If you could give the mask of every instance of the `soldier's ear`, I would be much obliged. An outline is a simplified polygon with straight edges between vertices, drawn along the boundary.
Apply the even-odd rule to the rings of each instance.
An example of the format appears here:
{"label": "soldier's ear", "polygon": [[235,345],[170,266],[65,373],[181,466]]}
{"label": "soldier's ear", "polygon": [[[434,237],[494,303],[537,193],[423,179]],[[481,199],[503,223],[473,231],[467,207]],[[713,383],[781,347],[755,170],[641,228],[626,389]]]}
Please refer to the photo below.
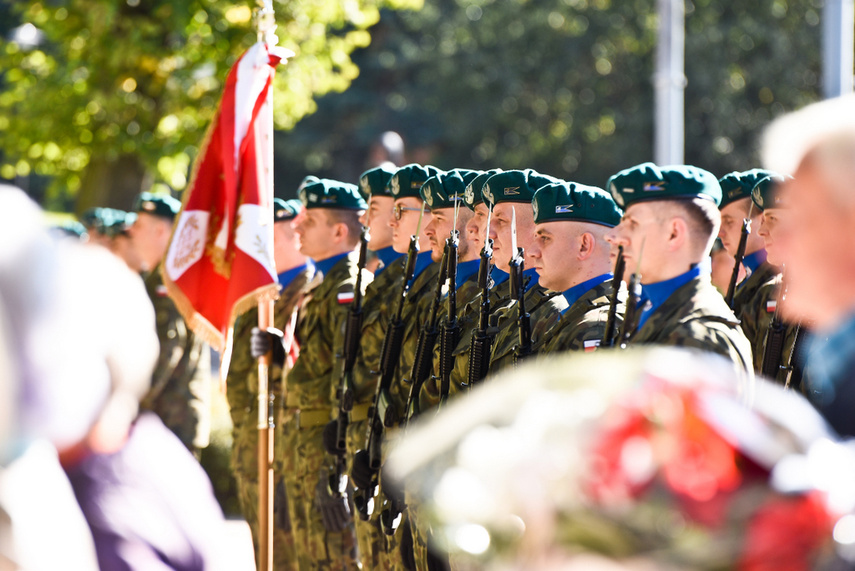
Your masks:
{"label": "soldier's ear", "polygon": [[671,246],[672,251],[676,250],[682,247],[685,242],[689,239],[689,227],[685,220],[681,217],[677,216],[672,218],[670,222],[667,226],[668,236],[668,242]]}
{"label": "soldier's ear", "polygon": [[593,254],[596,247],[596,240],[594,236],[591,232],[584,232],[579,236],[578,241],[579,249],[577,257],[578,260],[583,261],[589,259]]}

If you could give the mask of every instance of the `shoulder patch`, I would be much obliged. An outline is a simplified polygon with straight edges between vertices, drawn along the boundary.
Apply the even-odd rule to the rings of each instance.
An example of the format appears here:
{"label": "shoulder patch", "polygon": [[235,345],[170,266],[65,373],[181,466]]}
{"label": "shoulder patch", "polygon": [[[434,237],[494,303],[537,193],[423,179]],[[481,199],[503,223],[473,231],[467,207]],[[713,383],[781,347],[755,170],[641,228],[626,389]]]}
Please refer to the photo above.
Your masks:
{"label": "shoulder patch", "polygon": [[776,311],[777,307],[777,300],[768,300],[766,303],[766,309],[767,313],[773,313]]}
{"label": "shoulder patch", "polygon": [[354,292],[353,291],[349,292],[339,292],[337,295],[337,300],[339,304],[350,304],[354,299]]}
{"label": "shoulder patch", "polygon": [[596,350],[599,346],[602,340],[596,339],[586,340],[583,342],[584,352],[592,352]]}
{"label": "shoulder patch", "polygon": [[161,284],[157,286],[156,285],[155,291],[156,295],[160,297],[168,297],[168,291],[166,286],[162,284]]}

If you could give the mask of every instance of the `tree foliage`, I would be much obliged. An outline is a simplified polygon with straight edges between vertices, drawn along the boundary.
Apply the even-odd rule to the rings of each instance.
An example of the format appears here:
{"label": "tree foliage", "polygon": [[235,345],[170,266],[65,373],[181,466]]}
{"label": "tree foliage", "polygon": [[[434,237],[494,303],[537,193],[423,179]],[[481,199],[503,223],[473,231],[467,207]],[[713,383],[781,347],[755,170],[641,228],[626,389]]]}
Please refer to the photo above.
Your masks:
{"label": "tree foliage", "polygon": [[[409,145],[411,159],[430,161],[443,168],[534,168],[562,178],[601,186],[616,171],[653,158],[653,73],[658,20],[654,0],[428,0],[422,11],[387,13],[373,30],[374,42],[353,56],[362,73],[348,91],[319,99],[319,111],[276,140],[283,173],[292,189],[306,171],[353,180],[365,165],[366,146],[385,129],[399,130]],[[819,98],[819,0],[765,0],[733,3],[720,0],[686,1],[686,161],[720,174],[757,165],[756,142],[761,129],[772,117]]]}
{"label": "tree foliage", "polygon": [[[35,25],[45,37],[39,45],[30,48],[12,40],[0,41],[0,148],[3,152],[0,176],[7,178],[34,173],[53,176],[59,190],[75,191],[88,185],[103,185],[135,168],[139,177],[162,182],[175,189],[184,188],[190,162],[215,109],[227,71],[241,53],[255,41],[251,3],[242,4],[221,0],[69,0],[62,2],[20,0],[10,4],[22,21]],[[314,97],[332,91],[344,91],[359,72],[349,56],[355,48],[368,46],[370,39],[367,29],[378,21],[380,8],[415,7],[420,0],[305,0],[298,2],[274,1],[280,44],[299,53],[292,63],[280,69],[275,84],[275,125],[287,129],[315,108]],[[107,166],[100,176],[91,176],[96,165]]]}

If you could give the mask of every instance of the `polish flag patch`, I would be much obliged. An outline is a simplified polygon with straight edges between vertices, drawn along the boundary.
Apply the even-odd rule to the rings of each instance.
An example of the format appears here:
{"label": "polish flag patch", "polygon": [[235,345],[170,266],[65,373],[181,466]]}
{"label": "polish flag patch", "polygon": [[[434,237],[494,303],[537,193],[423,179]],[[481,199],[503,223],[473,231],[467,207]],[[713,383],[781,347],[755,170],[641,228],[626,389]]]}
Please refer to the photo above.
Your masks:
{"label": "polish flag patch", "polygon": [[584,352],[593,352],[599,347],[601,340],[587,340],[583,342]]}
{"label": "polish flag patch", "polygon": [[772,313],[776,311],[777,307],[777,300],[768,300],[766,303],[766,309],[767,313]]}
{"label": "polish flag patch", "polygon": [[337,294],[337,300],[339,304],[347,304],[351,303],[354,299],[354,292],[341,292]]}
{"label": "polish flag patch", "polygon": [[166,286],[162,284],[157,286],[156,287],[155,292],[157,296],[162,297],[167,297],[168,295],[168,290]]}

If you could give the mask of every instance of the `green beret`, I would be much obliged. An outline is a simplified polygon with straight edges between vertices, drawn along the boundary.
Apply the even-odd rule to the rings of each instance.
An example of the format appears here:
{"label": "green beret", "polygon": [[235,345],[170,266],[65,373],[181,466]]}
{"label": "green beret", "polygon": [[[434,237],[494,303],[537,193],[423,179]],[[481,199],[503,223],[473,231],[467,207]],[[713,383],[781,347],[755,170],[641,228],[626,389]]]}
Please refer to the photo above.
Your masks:
{"label": "green beret", "polygon": [[599,188],[579,184],[571,182],[559,182],[542,187],[535,192],[532,202],[535,223],[551,221],[575,221],[595,223],[611,227],[617,226],[620,222],[622,213],[608,193]]}
{"label": "green beret", "polygon": [[365,171],[359,178],[359,184],[363,198],[367,199],[370,195],[383,196],[392,196],[389,186],[389,182],[395,171],[391,168],[384,165]]}
{"label": "green beret", "polygon": [[302,180],[297,189],[298,194],[303,188],[305,188],[307,185],[321,181],[317,176],[311,175],[306,175]]}
{"label": "green beret", "polygon": [[98,207],[94,207],[88,209],[83,212],[80,218],[81,223],[87,228],[94,228],[100,223],[102,215],[102,208]]}
{"label": "green beret", "polygon": [[689,165],[660,166],[647,162],[621,171],[610,178],[607,185],[615,202],[624,210],[632,203],[649,200],[670,200],[694,198],[703,198],[712,200],[717,206],[721,200],[721,188],[716,177],[708,171]]}
{"label": "green beret", "polygon": [[279,198],[273,198],[273,216],[274,222],[293,220],[302,210],[302,204],[299,200],[295,199],[284,200]]}
{"label": "green beret", "polygon": [[562,181],[552,177],[538,173],[532,169],[516,170],[503,171],[492,176],[486,180],[482,188],[482,196],[484,201],[491,209],[496,204],[504,202],[510,202],[531,203],[535,191],[547,185]]}
{"label": "green beret", "polygon": [[125,212],[120,210],[110,209],[110,213],[109,220],[105,219],[105,225],[102,233],[112,238],[122,234],[126,233],[136,220],[137,214],[133,212]]}
{"label": "green beret", "polygon": [[58,222],[51,228],[61,233],[61,235],[82,239],[87,235],[86,227],[80,222],[73,220],[66,220]]}
{"label": "green beret", "polygon": [[474,210],[476,205],[484,202],[482,192],[483,185],[490,177],[501,172],[503,172],[502,169],[492,169],[486,172],[482,172],[473,178],[471,182],[467,184],[464,194],[464,202],[469,209]]}
{"label": "green beret", "polygon": [[420,189],[420,195],[430,209],[452,208],[457,201],[463,201],[467,183],[477,176],[477,172],[464,169],[455,169],[444,173],[440,173],[429,178]]}
{"label": "green beret", "polygon": [[751,192],[751,197],[754,204],[762,211],[766,209],[788,208],[788,205],[780,191],[781,184],[788,180],[792,180],[792,177],[777,174],[773,174],[759,180]]}
{"label": "green beret", "polygon": [[416,164],[410,164],[397,169],[390,179],[389,184],[391,194],[395,199],[407,197],[412,197],[421,198],[420,191],[421,187],[430,177],[442,172],[434,166],[424,166]]}
{"label": "green beret", "polygon": [[168,195],[157,195],[147,192],[142,192],[137,199],[133,210],[138,213],[141,212],[173,220],[178,213],[181,207],[180,201]]}
{"label": "green beret", "polygon": [[743,172],[733,172],[725,176],[719,180],[722,192],[722,199],[719,205],[720,209],[735,201],[745,198],[750,198],[752,190],[757,183],[763,178],[775,174],[771,171],[760,169],[753,169]]}
{"label": "green beret", "polygon": [[357,185],[329,179],[322,179],[317,182],[309,184],[300,190],[300,199],[305,209],[322,208],[328,208],[354,210],[363,210],[367,208],[367,204],[360,194]]}

